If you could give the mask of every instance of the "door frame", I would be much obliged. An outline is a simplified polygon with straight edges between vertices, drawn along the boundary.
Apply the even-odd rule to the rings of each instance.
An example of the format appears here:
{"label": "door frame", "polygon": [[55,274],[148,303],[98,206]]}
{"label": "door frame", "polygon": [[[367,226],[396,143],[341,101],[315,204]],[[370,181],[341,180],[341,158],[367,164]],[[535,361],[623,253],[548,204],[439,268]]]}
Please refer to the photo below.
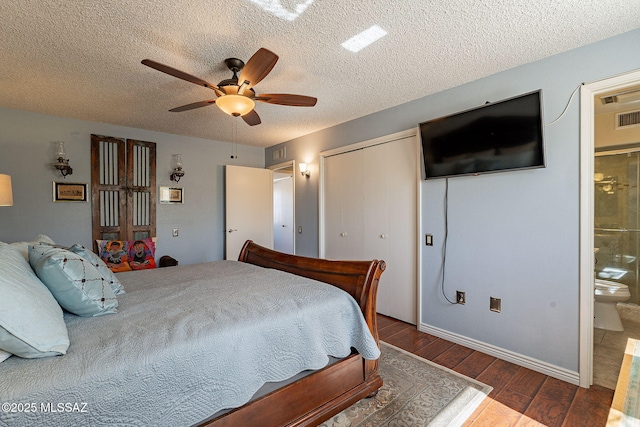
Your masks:
{"label": "door frame", "polygon": [[594,97],[602,93],[621,89],[628,86],[640,83],[640,70],[631,72],[583,85],[580,92],[580,208],[579,271],[579,386],[587,388],[593,383],[593,325],[594,279],[593,267],[594,258],[594,184],[593,180],[594,170],[595,136],[595,118]]}
{"label": "door frame", "polygon": [[[293,160],[288,161],[267,167],[275,172],[276,172],[282,169],[292,169],[292,183],[293,187],[292,196],[292,209],[293,227],[294,227],[292,241],[293,254],[296,254],[296,234],[295,227],[296,221],[295,210],[296,188],[296,162],[297,161]],[[274,208],[275,210],[275,203]]]}

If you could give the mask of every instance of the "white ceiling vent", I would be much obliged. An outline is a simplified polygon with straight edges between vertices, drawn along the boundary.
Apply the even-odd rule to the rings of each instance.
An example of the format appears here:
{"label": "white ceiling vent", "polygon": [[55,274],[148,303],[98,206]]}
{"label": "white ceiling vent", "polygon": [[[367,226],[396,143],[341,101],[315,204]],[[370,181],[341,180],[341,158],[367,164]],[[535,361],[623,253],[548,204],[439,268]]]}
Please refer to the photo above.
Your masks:
{"label": "white ceiling vent", "polygon": [[282,148],[275,150],[272,153],[272,158],[273,160],[277,160],[286,158],[286,147],[282,147]]}
{"label": "white ceiling vent", "polygon": [[640,90],[634,89],[614,94],[602,96],[600,98],[603,105],[615,103],[626,104],[624,103],[636,102],[640,101]]}
{"label": "white ceiling vent", "polygon": [[640,109],[635,111],[620,113],[616,114],[616,129],[620,129],[625,128],[640,126]]}

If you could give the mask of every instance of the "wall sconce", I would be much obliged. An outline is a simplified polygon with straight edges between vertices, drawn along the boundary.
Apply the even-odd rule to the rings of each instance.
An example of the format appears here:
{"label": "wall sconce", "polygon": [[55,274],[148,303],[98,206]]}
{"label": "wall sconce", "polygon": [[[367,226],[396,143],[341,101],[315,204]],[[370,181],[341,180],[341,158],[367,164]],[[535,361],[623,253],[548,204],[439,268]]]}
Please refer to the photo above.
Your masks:
{"label": "wall sconce", "polygon": [[185,173],[183,170],[183,165],[182,161],[181,154],[176,154],[174,155],[175,161],[175,167],[173,171],[170,175],[170,180],[172,181],[179,182],[179,180],[183,177]]}
{"label": "wall sconce", "polygon": [[57,162],[53,164],[54,168],[60,171],[63,177],[66,178],[67,175],[71,175],[73,173],[73,169],[69,165],[69,160],[66,153],[64,145],[64,141],[57,142],[58,146],[57,155]]}
{"label": "wall sconce", "polygon": [[11,178],[8,174],[0,174],[0,206],[13,206],[13,204]]}
{"label": "wall sconce", "polygon": [[301,175],[307,177],[307,179],[310,175],[310,172],[308,168],[308,164],[306,163],[299,163],[299,168]]}

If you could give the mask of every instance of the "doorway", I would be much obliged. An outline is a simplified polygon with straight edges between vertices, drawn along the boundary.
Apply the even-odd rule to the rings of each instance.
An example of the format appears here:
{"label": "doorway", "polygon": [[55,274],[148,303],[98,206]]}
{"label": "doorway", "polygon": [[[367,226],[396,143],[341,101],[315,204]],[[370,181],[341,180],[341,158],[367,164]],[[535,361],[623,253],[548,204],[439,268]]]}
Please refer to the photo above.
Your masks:
{"label": "doorway", "polygon": [[580,324],[579,331],[580,337],[579,360],[579,386],[588,388],[593,382],[593,346],[594,342],[593,317],[594,291],[594,252],[595,228],[594,211],[595,207],[594,198],[595,191],[594,176],[595,171],[594,160],[596,133],[596,119],[595,108],[598,97],[609,93],[622,91],[629,86],[640,85],[640,70],[626,74],[583,85],[581,89],[580,110],[580,258],[579,264],[580,276]]}
{"label": "doorway", "polygon": [[295,254],[295,233],[294,229],[295,209],[295,178],[294,173],[295,167],[294,160],[269,167],[273,170],[273,223],[274,249],[281,252],[291,254]]}

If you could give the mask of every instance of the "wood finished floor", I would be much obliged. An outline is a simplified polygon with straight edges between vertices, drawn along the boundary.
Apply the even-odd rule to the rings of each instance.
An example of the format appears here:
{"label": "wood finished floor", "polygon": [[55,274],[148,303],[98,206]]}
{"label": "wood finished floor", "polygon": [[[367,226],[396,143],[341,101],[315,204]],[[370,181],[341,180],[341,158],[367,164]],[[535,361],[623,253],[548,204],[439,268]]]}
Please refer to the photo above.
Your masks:
{"label": "wood finished floor", "polygon": [[494,387],[492,391],[463,426],[478,426],[496,427],[500,426],[593,427],[605,426],[609,410],[613,397],[613,390],[595,385],[588,389],[582,388],[459,345],[417,330],[415,326],[378,314],[378,327],[381,340]]}

